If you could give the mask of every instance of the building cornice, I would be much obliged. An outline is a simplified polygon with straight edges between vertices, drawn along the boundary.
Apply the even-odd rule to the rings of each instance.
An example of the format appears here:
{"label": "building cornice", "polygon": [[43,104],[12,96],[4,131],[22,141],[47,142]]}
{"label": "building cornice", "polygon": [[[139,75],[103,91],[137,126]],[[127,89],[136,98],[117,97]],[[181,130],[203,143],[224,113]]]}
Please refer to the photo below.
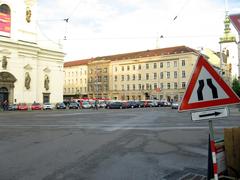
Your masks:
{"label": "building cornice", "polygon": [[19,54],[25,56],[23,55],[28,55],[32,56],[37,57],[40,59],[52,59],[62,61],[65,54],[60,50],[59,51],[46,49],[46,48],[39,47],[38,44],[29,42],[21,41],[15,41],[9,38],[4,37],[0,37],[0,47],[4,47],[4,49],[17,49]]}

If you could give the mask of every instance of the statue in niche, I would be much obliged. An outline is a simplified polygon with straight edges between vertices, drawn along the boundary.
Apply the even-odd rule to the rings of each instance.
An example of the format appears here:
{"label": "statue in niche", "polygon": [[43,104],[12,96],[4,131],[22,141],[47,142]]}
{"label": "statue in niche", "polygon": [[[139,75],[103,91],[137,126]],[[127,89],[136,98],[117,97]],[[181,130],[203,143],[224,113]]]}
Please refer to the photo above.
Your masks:
{"label": "statue in niche", "polygon": [[28,9],[27,7],[26,12],[26,20],[29,24],[31,21],[31,17],[32,13],[29,7]]}
{"label": "statue in niche", "polygon": [[49,90],[49,78],[46,74],[44,82],[44,88],[47,90]]}
{"label": "statue in niche", "polygon": [[8,60],[7,62],[7,57],[5,56],[3,56],[2,61],[2,68],[5,69],[7,68]]}
{"label": "statue in niche", "polygon": [[25,85],[26,89],[30,89],[30,86],[31,78],[28,72],[26,72],[25,75]]}

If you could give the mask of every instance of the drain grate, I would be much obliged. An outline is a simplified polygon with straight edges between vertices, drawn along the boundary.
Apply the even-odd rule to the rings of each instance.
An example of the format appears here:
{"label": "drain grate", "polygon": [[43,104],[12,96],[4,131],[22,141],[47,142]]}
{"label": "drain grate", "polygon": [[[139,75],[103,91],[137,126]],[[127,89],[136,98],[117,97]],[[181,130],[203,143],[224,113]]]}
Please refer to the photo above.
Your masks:
{"label": "drain grate", "polygon": [[205,176],[206,172],[206,169],[199,169],[185,168],[184,170],[180,171],[176,171],[172,172],[163,178],[166,180],[207,180],[207,177]]}
{"label": "drain grate", "polygon": [[188,173],[179,178],[179,180],[206,180],[207,179],[206,176],[201,175],[193,173]]}

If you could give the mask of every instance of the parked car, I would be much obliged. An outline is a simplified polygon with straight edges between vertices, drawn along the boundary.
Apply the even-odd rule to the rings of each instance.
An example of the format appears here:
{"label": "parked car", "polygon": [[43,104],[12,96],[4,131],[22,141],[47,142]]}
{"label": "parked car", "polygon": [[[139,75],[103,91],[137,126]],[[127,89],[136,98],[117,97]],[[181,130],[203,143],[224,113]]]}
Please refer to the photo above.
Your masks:
{"label": "parked car", "polygon": [[152,101],[148,100],[145,100],[144,103],[144,107],[152,107],[151,104],[152,106]]}
{"label": "parked car", "polygon": [[69,109],[79,109],[80,106],[79,105],[77,102],[70,102],[69,107],[68,105]]}
{"label": "parked car", "polygon": [[153,107],[158,107],[158,100],[152,100],[152,103]]}
{"label": "parked car", "polygon": [[170,107],[171,107],[171,105],[172,103],[168,101],[166,103],[165,101],[165,106]]}
{"label": "parked car", "polygon": [[108,104],[107,108],[108,106],[108,109],[122,109],[123,107],[123,103],[118,101],[114,102],[110,102],[112,103]]}
{"label": "parked car", "polygon": [[9,112],[10,111],[14,111],[18,109],[18,108],[17,104],[10,104],[8,107]]}
{"label": "parked car", "polygon": [[178,109],[178,108],[180,104],[180,102],[173,102],[171,106],[172,109]]}
{"label": "parked car", "polygon": [[31,106],[31,110],[41,110],[42,108],[41,104],[39,103],[33,103]]}
{"label": "parked car", "polygon": [[158,103],[159,106],[164,107],[170,107],[171,105],[171,103],[166,100],[160,100]]}
{"label": "parked car", "polygon": [[88,109],[92,108],[92,105],[87,101],[83,101],[82,104],[82,108],[84,109]]}
{"label": "parked car", "polygon": [[109,105],[114,102],[116,101],[107,101],[106,104],[105,108],[109,109]]}
{"label": "parked car", "polygon": [[145,107],[145,101],[138,101],[139,107],[138,105],[139,108],[144,107]]}
{"label": "parked car", "polygon": [[135,101],[128,101],[128,108],[135,108],[139,107],[139,104]]}
{"label": "parked car", "polygon": [[17,108],[17,110],[28,110],[28,105],[25,103],[18,103]]}
{"label": "parked car", "polygon": [[52,110],[53,109],[53,105],[49,103],[44,103],[43,106],[43,110]]}
{"label": "parked car", "polygon": [[128,101],[120,101],[122,104],[122,108],[125,108],[123,109],[128,108],[129,108],[129,106]]}
{"label": "parked car", "polygon": [[99,107],[101,108],[105,108],[106,106],[106,102],[102,101],[99,102]]}
{"label": "parked car", "polygon": [[57,103],[56,105],[56,109],[66,109],[66,105],[63,103]]}
{"label": "parked car", "polygon": [[155,103],[151,100],[146,100],[145,103],[145,107],[155,107]]}

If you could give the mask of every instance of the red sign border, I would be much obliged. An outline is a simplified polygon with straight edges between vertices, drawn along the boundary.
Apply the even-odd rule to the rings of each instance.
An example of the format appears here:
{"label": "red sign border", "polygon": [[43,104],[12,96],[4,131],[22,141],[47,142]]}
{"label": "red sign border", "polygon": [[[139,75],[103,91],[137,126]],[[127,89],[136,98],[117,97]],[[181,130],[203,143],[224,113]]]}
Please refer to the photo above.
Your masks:
{"label": "red sign border", "polygon": [[[178,110],[179,112],[186,111],[190,110],[207,108],[211,107],[222,106],[227,105],[240,103],[240,99],[238,97],[233,91],[226,83],[221,77],[208,62],[203,56],[204,55],[200,55],[196,64],[195,69],[192,75],[191,79],[188,84],[188,86]],[[199,75],[201,71],[202,67],[205,67],[206,69],[212,76],[218,84],[222,87],[225,92],[229,97],[230,98],[205,101],[192,103],[188,103],[191,96],[196,83]]]}

